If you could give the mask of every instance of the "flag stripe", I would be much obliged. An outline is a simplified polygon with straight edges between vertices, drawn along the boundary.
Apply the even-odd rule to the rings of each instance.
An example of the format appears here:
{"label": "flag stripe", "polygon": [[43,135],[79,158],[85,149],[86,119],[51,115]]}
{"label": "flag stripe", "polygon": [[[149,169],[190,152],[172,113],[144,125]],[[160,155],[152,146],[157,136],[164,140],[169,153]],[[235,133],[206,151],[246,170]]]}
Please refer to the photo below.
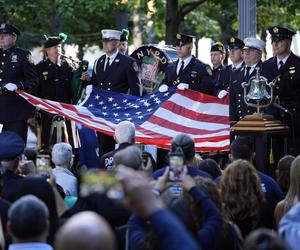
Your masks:
{"label": "flag stripe", "polygon": [[229,121],[228,116],[218,116],[204,113],[200,113],[193,110],[188,109],[183,106],[182,106],[170,101],[166,101],[161,107],[171,111],[175,114],[181,115],[182,113],[187,118],[195,120],[200,120],[204,122],[216,123],[225,124],[229,124]]}
{"label": "flag stripe", "polygon": [[60,114],[85,126],[106,134],[112,135],[117,124],[123,120],[129,120],[136,124],[136,141],[142,143],[155,145],[164,148],[169,148],[172,138],[179,133],[188,133],[195,141],[196,151],[229,150],[229,117],[228,98],[220,99],[193,91],[188,90],[182,91],[174,89],[165,93],[158,92],[147,96],[137,97],[116,93],[97,90],[93,92],[86,100],[84,106],[78,106],[42,99],[21,91],[17,91],[18,94],[34,105],[48,112]]}

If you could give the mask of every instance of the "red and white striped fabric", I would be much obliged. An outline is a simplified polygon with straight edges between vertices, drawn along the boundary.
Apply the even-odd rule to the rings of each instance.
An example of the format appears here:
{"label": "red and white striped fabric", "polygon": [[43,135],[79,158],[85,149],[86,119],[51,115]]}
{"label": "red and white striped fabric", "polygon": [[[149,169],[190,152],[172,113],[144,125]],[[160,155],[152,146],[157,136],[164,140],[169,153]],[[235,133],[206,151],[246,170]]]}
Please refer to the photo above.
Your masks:
{"label": "red and white striped fabric", "polygon": [[228,97],[221,99],[190,90],[171,90],[170,92],[162,93],[157,92],[143,97],[135,97],[124,94],[102,91],[96,91],[94,90],[83,106],[78,106],[56,102],[36,97],[24,92],[18,91],[18,94],[24,98],[33,105],[50,113],[57,113],[97,131],[102,132],[106,134],[113,135],[115,126],[122,120],[128,120],[132,122],[136,125],[136,141],[141,143],[154,145],[164,148],[168,148],[173,137],[180,133],[185,133],[190,135],[194,139],[197,152],[224,150],[229,150],[229,112]]}

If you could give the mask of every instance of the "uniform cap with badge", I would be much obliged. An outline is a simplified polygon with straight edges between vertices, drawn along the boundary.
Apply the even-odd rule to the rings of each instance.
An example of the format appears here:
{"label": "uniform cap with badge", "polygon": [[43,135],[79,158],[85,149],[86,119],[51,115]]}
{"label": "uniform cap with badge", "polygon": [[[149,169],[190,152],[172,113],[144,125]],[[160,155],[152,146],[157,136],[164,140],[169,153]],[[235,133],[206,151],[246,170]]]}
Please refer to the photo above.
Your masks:
{"label": "uniform cap with badge", "polygon": [[275,42],[287,39],[290,40],[292,40],[292,37],[297,33],[286,28],[275,26],[268,29],[268,30],[271,35],[271,38],[272,42]]}
{"label": "uniform cap with badge", "polygon": [[108,29],[105,29],[101,30],[102,35],[102,39],[103,41],[107,41],[120,40],[122,32],[117,30]]}
{"label": "uniform cap with badge", "polygon": [[184,46],[184,45],[192,43],[193,41],[194,36],[178,33],[176,36],[176,46]]}
{"label": "uniform cap with badge", "polygon": [[211,51],[210,49],[211,52],[215,51],[220,52],[224,54],[225,54],[225,49],[224,45],[220,42],[218,42],[214,43],[211,47]]}
{"label": "uniform cap with badge", "polygon": [[245,45],[243,49],[247,49],[252,48],[259,50],[263,52],[265,49],[265,42],[259,39],[252,37],[248,37],[244,39],[244,41]]}
{"label": "uniform cap with badge", "polygon": [[11,159],[16,157],[22,154],[23,153],[25,148],[25,144],[23,140],[17,133],[9,131],[5,131],[1,133],[0,134],[0,159]]}
{"label": "uniform cap with badge", "polygon": [[14,25],[3,23],[0,26],[0,34],[8,34],[16,36],[20,35],[20,32]]}
{"label": "uniform cap with badge", "polygon": [[227,42],[229,49],[241,49],[243,48],[245,44],[244,43],[241,39],[234,37],[230,37],[227,41]]}
{"label": "uniform cap with badge", "polygon": [[59,36],[46,37],[48,36],[44,35],[44,38],[47,40],[44,43],[44,48],[49,48],[57,45],[60,44],[64,43],[67,39],[67,35],[64,33],[60,33]]}

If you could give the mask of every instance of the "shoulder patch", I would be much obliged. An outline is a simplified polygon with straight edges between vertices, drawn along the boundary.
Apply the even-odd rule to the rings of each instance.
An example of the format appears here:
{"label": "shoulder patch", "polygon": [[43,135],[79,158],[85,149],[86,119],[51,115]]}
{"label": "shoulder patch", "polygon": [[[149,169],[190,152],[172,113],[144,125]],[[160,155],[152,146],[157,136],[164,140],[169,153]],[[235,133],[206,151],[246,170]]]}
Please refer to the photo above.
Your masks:
{"label": "shoulder patch", "polygon": [[212,76],[213,75],[212,72],[211,68],[208,64],[206,67],[206,72],[207,70],[208,75]]}

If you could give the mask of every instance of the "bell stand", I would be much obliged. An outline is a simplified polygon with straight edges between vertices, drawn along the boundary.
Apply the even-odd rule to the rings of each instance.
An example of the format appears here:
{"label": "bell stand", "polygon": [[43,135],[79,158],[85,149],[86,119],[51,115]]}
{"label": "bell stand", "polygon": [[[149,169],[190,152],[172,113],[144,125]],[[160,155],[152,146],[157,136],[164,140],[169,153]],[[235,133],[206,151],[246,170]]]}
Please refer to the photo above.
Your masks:
{"label": "bell stand", "polygon": [[281,121],[275,119],[274,116],[262,113],[261,110],[261,106],[257,105],[254,106],[258,109],[257,110],[254,114],[246,116],[239,121],[233,126],[231,127],[231,131],[259,131],[278,130],[288,130],[288,127],[284,126]]}

